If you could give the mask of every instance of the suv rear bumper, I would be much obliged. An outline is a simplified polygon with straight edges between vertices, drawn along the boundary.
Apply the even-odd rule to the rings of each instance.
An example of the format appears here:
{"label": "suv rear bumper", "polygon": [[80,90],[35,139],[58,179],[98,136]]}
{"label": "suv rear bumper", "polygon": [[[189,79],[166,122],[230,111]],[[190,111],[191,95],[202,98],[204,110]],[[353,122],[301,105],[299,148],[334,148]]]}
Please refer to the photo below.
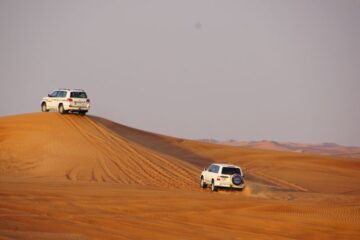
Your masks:
{"label": "suv rear bumper", "polygon": [[245,184],[244,180],[240,185],[236,185],[232,182],[231,177],[229,177],[224,179],[223,178],[219,178],[221,179],[220,181],[217,177],[217,179],[215,179],[215,186],[219,187],[230,188],[235,188],[240,189],[244,188]]}
{"label": "suv rear bumper", "polygon": [[90,107],[90,104],[89,104],[78,106],[67,103],[64,104],[64,109],[68,111],[89,111]]}
{"label": "suv rear bumper", "polygon": [[87,107],[78,107],[70,106],[65,110],[76,110],[87,111],[91,108]]}
{"label": "suv rear bumper", "polygon": [[245,187],[245,183],[238,185],[231,184],[225,183],[216,183],[215,186],[217,187],[230,188],[243,189]]}

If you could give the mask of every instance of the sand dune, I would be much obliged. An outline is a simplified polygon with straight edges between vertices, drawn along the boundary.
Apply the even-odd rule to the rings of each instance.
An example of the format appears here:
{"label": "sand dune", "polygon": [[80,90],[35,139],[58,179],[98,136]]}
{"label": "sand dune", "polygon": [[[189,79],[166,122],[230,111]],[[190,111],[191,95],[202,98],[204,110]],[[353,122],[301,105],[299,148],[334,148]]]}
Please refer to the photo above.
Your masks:
{"label": "sand dune", "polygon": [[[270,151],[214,144],[170,137],[135,129],[97,117],[84,117],[76,115],[60,115],[56,113],[37,113],[0,118],[0,239],[205,239],[241,239],[245,238],[258,239],[360,239],[360,160],[309,154]],[[225,162],[239,164],[244,168],[248,186],[243,192],[223,191],[216,193],[198,188],[198,176],[202,168],[213,162]]]}
{"label": "sand dune", "polygon": [[44,114],[40,113],[17,117],[8,117],[1,120],[1,124],[4,128],[2,139],[0,168],[3,175],[43,178],[48,178],[104,182],[112,182],[156,186],[193,187],[197,170],[194,166],[170,157],[166,157],[152,150],[114,134],[95,123],[89,118],[76,115],[61,115],[54,113]]}
{"label": "sand dune", "polygon": [[233,140],[223,141],[219,141],[211,139],[204,139],[200,141],[207,142],[217,144],[222,144],[232,146],[244,147],[258,149],[278,151],[283,151],[305,153],[310,153],[350,158],[360,158],[360,147],[352,147],[344,146],[333,143],[311,144],[298,143],[286,142],[280,142],[267,140],[257,141],[241,141]]}

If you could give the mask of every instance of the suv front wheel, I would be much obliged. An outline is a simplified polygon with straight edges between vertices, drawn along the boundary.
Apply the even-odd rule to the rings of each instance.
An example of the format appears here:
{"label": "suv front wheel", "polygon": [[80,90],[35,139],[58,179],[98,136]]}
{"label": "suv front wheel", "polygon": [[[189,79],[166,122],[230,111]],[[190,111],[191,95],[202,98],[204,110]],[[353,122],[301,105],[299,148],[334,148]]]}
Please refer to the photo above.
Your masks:
{"label": "suv front wheel", "polygon": [[43,112],[47,112],[50,110],[48,110],[45,102],[43,102],[41,106],[42,113]]}
{"label": "suv front wheel", "polygon": [[201,177],[200,184],[201,189],[202,188],[206,188],[207,186],[207,184],[205,182],[203,177]]}

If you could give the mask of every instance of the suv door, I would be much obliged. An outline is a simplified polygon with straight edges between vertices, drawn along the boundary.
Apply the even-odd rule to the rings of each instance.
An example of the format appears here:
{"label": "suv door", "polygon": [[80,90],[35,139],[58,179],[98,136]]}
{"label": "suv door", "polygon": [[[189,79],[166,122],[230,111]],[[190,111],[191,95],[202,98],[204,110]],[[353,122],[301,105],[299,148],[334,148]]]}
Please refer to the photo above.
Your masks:
{"label": "suv door", "polygon": [[53,100],[55,110],[56,108],[57,110],[60,102],[61,102],[62,96],[62,95],[64,91],[58,91],[56,95]]}
{"label": "suv door", "polygon": [[212,166],[211,176],[211,180],[214,179],[216,179],[217,178],[220,167],[221,166],[215,165]]}
{"label": "suv door", "polygon": [[58,95],[57,96],[57,105],[60,105],[58,104],[64,101],[66,101],[66,96],[67,92],[65,91],[59,91]]}
{"label": "suv door", "polygon": [[212,180],[216,178],[219,170],[219,166],[215,165],[210,165],[206,172],[205,176],[204,177],[205,181],[210,184]]}
{"label": "suv door", "polygon": [[50,95],[49,93],[46,103],[47,101],[47,106],[49,109],[53,109],[56,108],[56,102],[55,104],[56,95],[57,95],[59,91],[56,91],[52,92]]}
{"label": "suv door", "polygon": [[205,170],[207,171],[205,171],[203,176],[206,183],[211,183],[211,170],[213,165],[211,165]]}

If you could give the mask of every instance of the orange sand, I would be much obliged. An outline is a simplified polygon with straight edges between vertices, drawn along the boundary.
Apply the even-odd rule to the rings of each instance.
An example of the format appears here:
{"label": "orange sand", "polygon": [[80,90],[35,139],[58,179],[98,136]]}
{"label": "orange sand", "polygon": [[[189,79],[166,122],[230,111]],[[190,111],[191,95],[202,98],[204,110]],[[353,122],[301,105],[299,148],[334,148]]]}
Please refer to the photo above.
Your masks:
{"label": "orange sand", "polygon": [[[97,117],[84,117],[76,115],[60,115],[56,113],[37,113],[0,118],[0,239],[220,239],[356,239],[360,238],[360,160],[296,153],[278,152],[212,144],[164,136],[134,129]],[[213,162],[237,163],[244,168],[248,186],[243,192],[223,191],[212,193],[208,190],[201,190],[198,186],[198,178],[202,168]]]}

